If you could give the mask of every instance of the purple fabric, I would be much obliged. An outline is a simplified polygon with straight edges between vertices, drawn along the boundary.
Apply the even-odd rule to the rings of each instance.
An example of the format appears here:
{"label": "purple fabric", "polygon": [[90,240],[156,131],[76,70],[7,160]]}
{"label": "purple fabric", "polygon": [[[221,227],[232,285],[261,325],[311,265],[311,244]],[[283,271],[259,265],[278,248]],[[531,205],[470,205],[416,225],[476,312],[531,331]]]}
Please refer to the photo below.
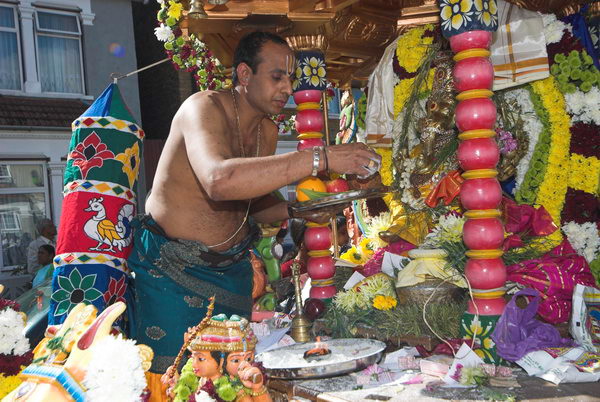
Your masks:
{"label": "purple fabric", "polygon": [[595,280],[584,257],[578,255],[566,239],[561,244],[540,258],[521,262],[507,267],[507,280],[519,283],[539,291],[542,298],[537,312],[541,318],[550,323],[555,324],[569,321],[572,305],[571,299],[575,286],[579,283],[586,286],[595,286]]}
{"label": "purple fabric", "polygon": [[[491,337],[496,345],[497,354],[504,359],[513,362],[520,359],[528,353],[537,350],[549,347],[558,347],[573,346],[573,341],[569,339],[561,338],[557,329],[550,324],[539,321],[535,319],[539,304],[541,299],[538,291],[534,289],[526,288],[516,293],[506,307],[503,314],[498,321],[495,329]],[[519,308],[515,302],[516,298],[521,295],[532,297],[528,305],[523,309]]]}

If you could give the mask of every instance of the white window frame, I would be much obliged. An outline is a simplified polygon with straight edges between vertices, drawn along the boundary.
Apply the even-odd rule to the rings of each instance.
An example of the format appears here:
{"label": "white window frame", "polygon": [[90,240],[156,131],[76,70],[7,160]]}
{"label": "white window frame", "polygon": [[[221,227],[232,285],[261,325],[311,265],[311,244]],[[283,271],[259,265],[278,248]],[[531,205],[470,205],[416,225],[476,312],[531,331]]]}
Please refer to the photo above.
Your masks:
{"label": "white window frame", "polygon": [[[5,179],[11,180],[12,176],[10,172],[10,168],[8,164],[6,164],[0,163],[0,183],[2,183],[6,180]],[[5,172],[3,168],[7,169],[6,170]]]}
{"label": "white window frame", "polygon": [[16,32],[17,47],[19,70],[20,78],[19,82],[20,84],[20,88],[16,89],[0,88],[0,91],[8,93],[21,93],[24,88],[24,80],[23,63],[21,51],[21,46],[22,46],[20,34],[20,19],[18,14],[17,9],[15,4],[7,3],[0,2],[0,6],[7,8],[11,8],[13,11],[13,15],[15,24],[15,28],[0,27],[0,31],[7,32]]}
{"label": "white window frame", "polygon": [[[29,160],[16,160],[5,159],[0,160],[0,164],[15,165],[41,165],[42,169],[43,183],[44,183],[43,187],[20,187],[0,188],[0,195],[8,194],[43,193],[45,198],[45,216],[47,217],[51,216],[50,194],[48,168],[48,164],[46,160],[35,159]],[[0,243],[0,272],[10,271],[16,268],[18,266],[4,266],[3,255]]]}
{"label": "white window frame", "polygon": [[[38,72],[38,76],[41,84],[40,67],[40,61],[39,52],[38,37],[40,34],[46,36],[70,39],[77,39],[79,44],[79,48],[82,91],[81,93],[75,92],[54,92],[42,91],[43,94],[54,95],[59,97],[63,95],[86,95],[85,77],[82,42],[82,34],[80,18],[80,13],[63,11],[37,7],[35,13],[35,18],[34,35],[36,51],[36,67]],[[50,14],[66,15],[75,17],[78,29],[78,33],[40,28],[38,17],[39,12]]]}
{"label": "white window frame", "polygon": [[[19,215],[14,211],[6,211],[4,212],[0,212],[0,230],[9,231],[20,231],[21,229],[21,224]],[[10,228],[6,228],[4,224],[5,221],[3,217],[7,215],[12,215],[13,217],[14,222],[16,222],[16,227]]]}

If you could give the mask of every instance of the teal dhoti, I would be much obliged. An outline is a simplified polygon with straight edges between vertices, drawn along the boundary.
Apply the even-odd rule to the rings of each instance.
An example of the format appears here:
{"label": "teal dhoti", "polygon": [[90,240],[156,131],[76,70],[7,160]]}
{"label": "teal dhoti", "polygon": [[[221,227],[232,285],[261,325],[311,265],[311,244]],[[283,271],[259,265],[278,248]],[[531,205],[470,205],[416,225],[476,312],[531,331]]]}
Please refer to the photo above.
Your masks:
{"label": "teal dhoti", "polygon": [[131,337],[153,349],[155,354],[150,372],[163,374],[173,362],[183,343],[183,336],[187,329],[198,324],[205,316],[210,297],[215,295],[215,306],[214,315],[224,313],[228,315],[235,314],[249,318],[252,306],[253,271],[249,259],[249,250],[258,234],[258,228],[252,224],[250,234],[240,243],[223,253],[212,252],[199,242],[184,240],[169,239],[155,221],[149,215],[134,219],[134,248],[128,260],[129,267],[134,273],[134,289],[135,301]]}

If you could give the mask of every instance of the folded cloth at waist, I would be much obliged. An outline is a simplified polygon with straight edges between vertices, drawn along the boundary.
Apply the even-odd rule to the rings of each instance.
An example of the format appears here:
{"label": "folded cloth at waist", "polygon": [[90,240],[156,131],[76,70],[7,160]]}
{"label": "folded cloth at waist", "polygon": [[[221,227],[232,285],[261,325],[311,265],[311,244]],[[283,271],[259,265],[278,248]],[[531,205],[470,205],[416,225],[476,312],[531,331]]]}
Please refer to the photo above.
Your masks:
{"label": "folded cloth at waist", "polygon": [[141,343],[146,344],[153,348],[155,355],[152,365],[151,371],[155,373],[163,373],[173,361],[183,342],[183,335],[189,327],[196,325],[205,317],[209,297],[215,296],[215,314],[224,313],[228,315],[235,314],[249,318],[252,305],[252,277],[253,273],[248,252],[258,234],[258,228],[251,223],[250,233],[245,239],[225,252],[219,253],[210,250],[204,245],[195,241],[168,239],[163,230],[149,215],[136,218],[132,223],[134,229],[134,247],[128,261],[129,268],[135,273],[134,289],[135,293],[134,320],[131,336]]}

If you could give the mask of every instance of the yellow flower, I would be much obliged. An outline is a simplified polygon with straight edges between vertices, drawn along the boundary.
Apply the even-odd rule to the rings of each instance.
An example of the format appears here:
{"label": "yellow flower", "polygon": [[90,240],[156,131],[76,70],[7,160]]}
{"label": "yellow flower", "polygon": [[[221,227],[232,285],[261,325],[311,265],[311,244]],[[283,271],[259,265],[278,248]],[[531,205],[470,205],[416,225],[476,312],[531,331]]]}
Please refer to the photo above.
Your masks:
{"label": "yellow flower", "polygon": [[399,63],[407,72],[412,73],[416,72],[421,63],[429,45],[433,42],[433,36],[423,37],[425,31],[433,29],[433,25],[426,25],[421,27],[413,28],[400,37],[397,42],[396,53]]}
{"label": "yellow flower", "polygon": [[139,146],[137,140],[132,147],[127,149],[122,153],[119,154],[114,158],[120,161],[123,165],[122,170],[127,176],[130,188],[132,188],[138,174],[140,165]]}
{"label": "yellow flower", "polygon": [[[546,79],[532,82],[532,88],[541,98],[543,106],[548,112],[550,126],[551,140],[545,176],[539,187],[536,203],[544,206],[558,226],[560,226],[560,218],[569,182],[570,170],[563,167],[570,165],[569,145],[571,137],[570,128],[570,119],[566,111],[564,97],[557,87],[555,77],[551,76]],[[562,236],[561,231],[558,230],[544,239],[547,245],[544,249],[560,243]]]}
{"label": "yellow flower", "polygon": [[394,297],[381,295],[378,295],[374,297],[373,302],[373,307],[379,310],[389,310],[397,306],[397,301]]}
{"label": "yellow flower", "polygon": [[470,11],[473,4],[471,0],[441,0],[440,3],[441,11],[440,15],[444,29],[459,29],[464,24],[472,20],[470,17],[472,13]]}
{"label": "yellow flower", "polygon": [[480,322],[478,317],[475,317],[472,321],[469,327],[470,333],[476,336],[482,333],[483,331],[483,329]]}
{"label": "yellow flower", "polygon": [[182,9],[182,4],[174,1],[170,1],[169,4],[169,8],[167,12],[168,16],[173,18],[178,19],[181,17]]}
{"label": "yellow flower", "polygon": [[379,233],[388,230],[393,224],[392,214],[389,212],[382,212],[382,213],[367,220],[364,234],[365,238],[361,242],[361,248],[365,240],[370,251],[376,250],[383,247],[387,246],[387,242],[380,238]]}
{"label": "yellow flower", "polygon": [[595,157],[586,157],[575,153],[571,154],[570,163],[569,187],[593,194],[598,194],[600,173],[600,160]]}
{"label": "yellow flower", "polygon": [[355,245],[348,250],[339,257],[342,259],[348,261],[355,264],[359,264],[360,265],[367,261],[362,253],[362,250],[358,250]]}
{"label": "yellow flower", "polygon": [[414,78],[402,80],[394,87],[394,119],[401,113],[404,108],[406,102],[412,91],[412,87],[414,83]]}
{"label": "yellow flower", "polygon": [[376,152],[382,157],[380,170],[379,172],[381,177],[382,183],[387,186],[391,185],[393,181],[392,160],[392,148],[384,148],[380,147],[375,149],[375,153]]}
{"label": "yellow flower", "polygon": [[496,345],[490,337],[486,337],[485,339],[484,337],[482,344],[484,349],[490,349]]}
{"label": "yellow flower", "polygon": [[474,0],[474,4],[476,9],[476,15],[479,21],[488,26],[495,26],[497,23],[497,6],[495,0]]}
{"label": "yellow flower", "polygon": [[311,84],[313,86],[317,87],[323,84],[325,80],[326,71],[324,67],[324,61],[315,57],[305,58],[303,62],[303,66],[302,71],[305,77],[306,82]]}
{"label": "yellow flower", "polygon": [[332,302],[338,307],[347,312],[351,312],[356,309],[367,309],[369,306],[369,300],[367,296],[363,293],[354,291],[355,290],[349,290],[349,291],[337,293]]}
{"label": "yellow flower", "polygon": [[372,256],[374,252],[372,242],[371,244],[371,239],[367,238],[369,237],[363,237],[359,243],[359,247],[361,254],[368,257]]}
{"label": "yellow flower", "polygon": [[4,398],[7,395],[19,386],[23,382],[17,375],[5,377],[3,374],[0,374],[0,399]]}

